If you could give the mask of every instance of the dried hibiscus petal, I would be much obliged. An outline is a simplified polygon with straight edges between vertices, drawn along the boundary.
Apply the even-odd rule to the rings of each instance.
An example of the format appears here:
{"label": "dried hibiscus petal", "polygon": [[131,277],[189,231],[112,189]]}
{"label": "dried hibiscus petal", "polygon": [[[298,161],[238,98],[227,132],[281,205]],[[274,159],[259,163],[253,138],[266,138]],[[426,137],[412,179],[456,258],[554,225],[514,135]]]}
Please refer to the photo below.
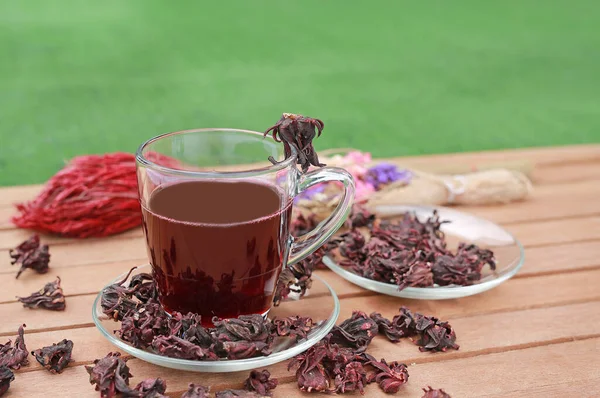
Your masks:
{"label": "dried hibiscus petal", "polygon": [[166,390],[166,382],[160,378],[154,379],[146,379],[141,382],[133,389],[128,388],[124,390],[119,390],[123,397],[150,398],[168,398],[167,396],[163,395]]}
{"label": "dried hibiscus petal", "polygon": [[258,313],[253,315],[242,315],[237,318],[225,319],[213,318],[213,323],[215,327],[214,335],[217,340],[222,342],[231,341],[252,341],[267,342],[272,340],[270,332],[271,326],[270,321],[265,319]]}
{"label": "dried hibiscus petal", "polygon": [[236,390],[231,389],[227,390],[220,391],[215,393],[215,398],[265,398],[268,396],[264,396],[258,393],[253,391],[241,390]]}
{"label": "dried hibiscus petal", "polygon": [[1,367],[0,365],[0,396],[4,395],[8,390],[12,381],[14,381],[14,373],[6,366],[2,365]]}
{"label": "dried hibiscus petal", "polygon": [[13,346],[10,340],[5,344],[0,344],[0,366],[6,366],[12,369],[18,370],[21,366],[25,366],[29,364],[28,357],[29,354],[24,340],[24,329],[25,325],[21,325],[18,330],[18,335]]}
{"label": "dried hibiscus petal", "polygon": [[156,300],[158,297],[158,291],[154,282],[152,275],[147,273],[141,273],[133,276],[130,281],[129,288],[140,302],[146,303],[150,300]]}
{"label": "dried hibiscus petal", "polygon": [[117,321],[121,321],[125,316],[133,312],[137,309],[139,303],[133,300],[132,297],[133,291],[126,287],[122,286],[127,280],[135,268],[134,266],[122,280],[106,287],[102,290],[101,305],[104,314],[112,318]]}
{"label": "dried hibiscus petal", "polygon": [[254,391],[264,396],[271,396],[271,390],[276,388],[278,384],[278,379],[270,379],[270,372],[265,369],[261,371],[255,370],[251,371],[248,378],[244,381],[244,388],[249,391]]}
{"label": "dried hibiscus petal", "polygon": [[27,297],[17,297],[18,301],[22,302],[24,307],[29,308],[41,308],[51,310],[60,311],[64,310],[66,306],[65,297],[61,286],[60,285],[61,281],[59,277],[55,280],[56,281],[47,283],[43,288]]}
{"label": "dried hibiscus petal", "polygon": [[275,319],[272,321],[275,332],[277,336],[295,336],[296,341],[306,338],[313,326],[313,320],[309,317],[292,316],[280,319]]}
{"label": "dried hibiscus petal", "polygon": [[415,318],[411,312],[407,307],[402,306],[399,310],[400,314],[393,317],[392,323],[397,330],[405,337],[409,337],[414,335],[417,333],[416,326],[416,322]]}
{"label": "dried hibiscus petal", "polygon": [[360,351],[364,351],[378,332],[378,326],[376,322],[370,318],[362,311],[353,311],[352,316],[344,321],[339,326],[335,326],[332,330],[332,342],[341,344],[356,348]]}
{"label": "dried hibiscus petal", "polygon": [[410,267],[406,273],[396,275],[396,281],[398,285],[400,290],[404,289],[406,287],[428,287],[433,285],[433,275],[430,264],[421,262],[414,262]]}
{"label": "dried hibiscus petal", "polygon": [[455,349],[459,349],[459,345],[455,344],[456,335],[453,329],[449,323],[441,321],[437,318],[416,313],[415,318],[416,322],[415,327],[418,337],[415,342],[419,347],[420,351],[445,351],[449,348]]}
{"label": "dried hibiscus petal", "polygon": [[41,274],[48,272],[50,256],[48,245],[40,245],[40,240],[39,235],[35,234],[15,248],[10,250],[9,254],[12,259],[11,264],[18,264],[22,265],[16,276],[17,279],[25,269],[29,268]]}
{"label": "dried hibiscus petal", "polygon": [[156,336],[152,342],[152,347],[158,354],[174,358],[188,359],[192,360],[209,359],[217,359],[217,356],[212,352],[194,344],[188,341],[172,335],[168,336]]}
{"label": "dried hibiscus petal", "polygon": [[342,372],[335,377],[334,381],[337,393],[344,393],[358,390],[362,394],[364,394],[364,387],[367,383],[367,375],[362,363],[358,361],[354,361],[345,365]]}
{"label": "dried hibiscus petal", "polygon": [[[325,124],[321,120],[289,113],[284,113],[278,122],[273,126],[266,130],[265,136],[271,132],[275,141],[281,141],[284,145],[284,154],[287,160],[292,154],[291,147],[295,149],[297,153],[297,162],[301,167],[303,173],[306,173],[311,165],[321,167],[326,165],[320,163],[317,154],[312,145],[312,141],[317,134],[315,128],[320,136]],[[277,163],[273,157],[268,158],[273,164]]]}
{"label": "dried hibiscus petal", "polygon": [[73,347],[73,343],[71,340],[63,339],[60,343],[55,343],[51,346],[44,347],[40,349],[35,350],[31,353],[41,365],[47,369],[52,373],[61,373],[64,368],[67,367],[71,360],[71,356]]}
{"label": "dried hibiscus petal", "polygon": [[188,391],[187,391],[180,397],[183,398],[209,398],[209,395],[210,387],[205,387],[200,385],[196,385],[190,382]]}
{"label": "dried hibiscus petal", "polygon": [[388,319],[384,317],[379,313],[374,312],[369,315],[372,320],[376,322],[379,328],[379,332],[384,334],[390,341],[395,342],[399,341],[401,337],[405,337],[403,330],[398,328]]}
{"label": "dried hibiscus petal", "polygon": [[328,356],[329,352],[328,347],[329,343],[326,339],[313,346],[303,353],[293,358],[288,365],[288,370],[297,367],[296,374],[297,383],[300,390],[308,392],[324,392],[329,391],[329,377],[326,372],[323,361]]}
{"label": "dried hibiscus petal", "polygon": [[128,383],[131,376],[125,360],[120,358],[121,353],[110,353],[102,359],[96,359],[93,366],[84,366],[89,375],[90,384],[95,384],[95,390],[100,391],[101,397],[111,398],[116,396],[118,392],[129,391]]}
{"label": "dried hibiscus petal", "polygon": [[311,287],[312,282],[311,277],[313,269],[312,265],[306,261],[302,261],[285,268],[281,273],[277,282],[274,297],[274,305],[278,306],[281,301],[287,299],[292,292],[299,298],[305,295],[306,291]]}
{"label": "dried hibiscus petal", "polygon": [[430,386],[429,385],[427,389],[423,388],[423,391],[426,393],[420,398],[451,398],[451,396],[441,389],[435,389],[435,390]]}
{"label": "dried hibiscus petal", "polygon": [[169,327],[169,321],[168,317],[162,308],[158,303],[150,303],[138,308],[134,313],[130,312],[122,318],[120,330],[116,331],[124,341],[131,343],[135,348],[146,348],[151,345],[156,336],[167,334]]}
{"label": "dried hibiscus petal", "polygon": [[250,358],[261,355],[266,356],[271,354],[271,344],[258,341],[226,341],[216,345],[221,347],[217,348],[217,351],[221,351],[225,353],[224,355],[229,359],[243,359]]}
{"label": "dried hibiscus petal", "polygon": [[375,368],[375,372],[370,374],[369,373],[368,382],[376,381],[385,393],[395,393],[399,391],[400,387],[408,381],[409,374],[406,365],[394,361],[389,364],[383,359],[380,361],[370,361],[369,364]]}

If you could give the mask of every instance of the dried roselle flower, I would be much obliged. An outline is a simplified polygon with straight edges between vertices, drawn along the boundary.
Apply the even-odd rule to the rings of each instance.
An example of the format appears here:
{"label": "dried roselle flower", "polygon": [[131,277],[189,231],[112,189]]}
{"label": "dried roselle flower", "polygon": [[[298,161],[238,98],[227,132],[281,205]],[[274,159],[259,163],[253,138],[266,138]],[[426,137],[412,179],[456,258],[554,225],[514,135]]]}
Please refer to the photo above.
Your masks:
{"label": "dried roselle flower", "polygon": [[101,305],[104,314],[112,318],[116,321],[121,321],[123,317],[135,311],[139,304],[131,298],[133,293],[129,288],[122,286],[127,280],[135,268],[134,266],[129,272],[124,278],[124,279],[103,289],[101,300]]}
{"label": "dried roselle flower", "polygon": [[214,336],[219,342],[234,341],[253,341],[266,342],[272,339],[270,334],[271,324],[269,320],[265,320],[260,314],[254,314],[252,315],[242,315],[237,318],[225,319],[220,319],[216,317],[212,320],[215,327]]}
{"label": "dried roselle flower", "polygon": [[287,299],[293,292],[298,298],[302,297],[311,286],[312,282],[311,278],[313,267],[309,262],[302,261],[284,269],[281,273],[278,280],[274,297],[274,305],[278,306],[281,301]]}
{"label": "dried roselle flower", "polygon": [[90,384],[95,384],[95,390],[100,391],[101,397],[111,398],[116,396],[118,392],[129,391],[128,383],[131,376],[125,360],[120,358],[121,353],[110,353],[102,359],[96,359],[93,366],[84,366],[89,375]]}
{"label": "dried roselle flower", "polygon": [[[294,288],[294,285],[297,281],[293,273],[289,268],[285,268],[280,274],[278,281],[276,285],[273,302],[274,306],[278,306],[280,302],[287,299]],[[300,289],[298,287],[298,293],[300,293]]]}
{"label": "dried roselle flower", "polygon": [[397,275],[397,283],[399,287],[399,291],[407,287],[429,287],[433,286],[433,274],[431,270],[431,266],[429,264],[420,262],[416,262],[411,265],[409,271],[404,274]]}
{"label": "dried roselle flower", "polygon": [[316,217],[312,212],[307,215],[303,214],[304,213],[300,213],[292,220],[291,227],[291,234],[294,236],[300,236],[305,234],[313,230],[317,226],[319,222],[317,221]]}
{"label": "dried roselle flower", "polygon": [[394,361],[389,364],[383,359],[380,361],[372,361],[368,363],[375,368],[375,372],[368,375],[368,382],[376,381],[385,393],[397,393],[402,385],[404,385],[408,380],[409,374],[406,365]]}
{"label": "dried roselle flower", "polygon": [[435,389],[435,390],[430,386],[429,385],[427,389],[423,388],[423,391],[426,393],[420,398],[451,398],[451,396],[441,389]]}
{"label": "dried roselle flower", "polygon": [[245,359],[261,355],[262,356],[267,356],[271,354],[271,342],[267,343],[259,341],[226,341],[224,342],[219,342],[217,345],[216,351],[220,353],[223,352],[226,357],[233,360],[238,359]]}
{"label": "dried roselle flower", "polygon": [[43,288],[27,297],[17,297],[18,301],[22,302],[24,307],[29,308],[40,308],[57,311],[61,311],[65,309],[66,305],[65,298],[62,288],[60,285],[61,280],[58,276],[55,281],[47,283]]}
{"label": "dried roselle flower", "polygon": [[295,336],[296,341],[307,338],[307,336],[313,326],[313,320],[309,317],[292,316],[280,319],[274,319],[272,322],[274,330],[277,336],[283,337],[286,336]]}
{"label": "dried roselle flower", "polygon": [[353,361],[345,365],[341,374],[337,375],[334,380],[335,386],[335,391],[338,393],[344,393],[358,390],[362,394],[364,394],[364,387],[367,383],[366,372],[361,362],[357,361]]}
{"label": "dried roselle flower", "polygon": [[27,347],[26,347],[24,339],[24,329],[25,325],[21,325],[18,330],[18,335],[13,346],[10,340],[5,344],[0,344],[0,366],[6,366],[12,369],[19,370],[21,366],[25,366],[29,364]]}
{"label": "dried roselle flower", "polygon": [[25,269],[29,268],[41,274],[48,272],[50,256],[48,245],[40,245],[40,240],[39,235],[33,235],[32,237],[22,243],[14,249],[9,250],[9,254],[12,259],[11,264],[20,264],[21,267],[16,276],[17,280]]}
{"label": "dried roselle flower", "polygon": [[458,350],[460,346],[455,343],[456,339],[456,334],[448,322],[443,322],[437,321],[434,325],[428,327],[423,331],[419,332],[419,339],[414,342],[419,346],[419,351],[446,351],[450,348]]}
{"label": "dried roselle flower", "polygon": [[60,343],[55,343],[51,346],[44,347],[33,351],[31,353],[41,365],[52,373],[60,373],[68,366],[71,361],[71,356],[73,347],[73,343],[71,340],[63,339]]}
{"label": "dried roselle flower", "polygon": [[325,339],[313,346],[303,353],[298,355],[291,360],[288,365],[288,370],[297,367],[296,374],[297,383],[300,390],[308,392],[325,392],[329,391],[329,377],[326,372],[323,362],[329,354],[329,341]]}
{"label": "dried roselle flower", "polygon": [[379,328],[379,332],[385,334],[389,341],[395,342],[399,341],[401,337],[405,337],[404,331],[398,328],[388,319],[384,317],[379,313],[374,312],[370,314],[370,318],[377,323]]}
{"label": "dried roselle flower", "polygon": [[251,371],[248,378],[244,381],[244,388],[248,391],[254,391],[262,396],[271,396],[271,391],[277,387],[278,383],[278,379],[270,379],[270,372],[265,369],[261,371],[255,370]]}
{"label": "dried roselle flower", "polygon": [[144,380],[137,385],[134,389],[127,389],[121,392],[121,396],[125,397],[150,398],[168,398],[167,396],[163,395],[166,390],[166,382],[160,378],[154,379],[148,379]]}
{"label": "dried roselle flower", "polygon": [[221,391],[215,393],[215,398],[266,398],[269,396],[264,396],[258,393],[253,391],[241,390],[234,390],[230,389]]}
{"label": "dried roselle flower", "polygon": [[[283,142],[284,146],[284,152],[286,159],[290,157],[292,153],[291,148],[293,146],[298,154],[297,162],[301,167],[303,173],[306,173],[311,165],[321,167],[326,165],[320,163],[317,154],[312,145],[312,141],[317,134],[316,129],[319,137],[325,125],[321,120],[294,114],[284,113],[281,118],[276,124],[265,131],[264,136],[272,132],[274,141]],[[278,163],[271,157],[268,159],[274,164]]]}
{"label": "dried roselle flower", "polygon": [[415,342],[419,347],[419,351],[445,351],[449,348],[455,349],[459,349],[459,346],[455,343],[456,335],[454,331],[448,322],[441,321],[437,318],[416,313],[415,316],[415,328],[418,338]]}
{"label": "dried roselle flower", "polygon": [[364,206],[356,204],[352,207],[352,212],[348,218],[350,228],[368,227],[372,226],[376,218],[375,214],[369,212]]}
{"label": "dried roselle flower", "polygon": [[191,342],[203,348],[209,348],[215,343],[215,339],[210,335],[209,331],[202,326],[201,321],[201,316],[196,314],[190,313],[183,315],[180,313],[176,312],[172,314],[169,324],[170,334],[181,338]]}
{"label": "dried roselle flower", "polygon": [[3,396],[8,390],[12,381],[14,381],[14,375],[12,371],[6,366],[2,365],[1,367],[0,365],[0,396]]}
{"label": "dried roselle flower", "polygon": [[160,355],[176,358],[195,360],[209,359],[213,360],[218,358],[212,351],[204,349],[188,341],[172,335],[166,336],[159,335],[155,337],[152,343],[152,348]]}
{"label": "dried roselle flower", "polygon": [[180,397],[183,398],[209,398],[210,387],[205,387],[200,385],[196,385],[190,382],[188,391],[187,391]]}
{"label": "dried roselle flower", "polygon": [[395,329],[401,333],[403,337],[409,337],[414,335],[417,333],[416,326],[416,322],[415,317],[408,308],[404,306],[400,308],[400,314],[395,316],[392,320],[392,323]]}
{"label": "dried roselle flower", "polygon": [[132,277],[129,285],[129,289],[133,291],[136,298],[142,303],[146,303],[150,300],[158,300],[158,291],[152,275],[147,273],[141,273],[135,275]]}
{"label": "dried roselle flower", "polygon": [[362,311],[353,311],[351,318],[347,319],[338,326],[335,326],[332,330],[332,335],[331,342],[341,344],[355,348],[359,351],[364,351],[378,332],[378,326],[376,322],[370,318]]}
{"label": "dried roselle flower", "polygon": [[440,286],[455,285],[469,285],[481,278],[481,274],[473,274],[469,268],[463,263],[457,263],[455,257],[447,255],[437,257],[432,267],[433,281]]}
{"label": "dried roselle flower", "polygon": [[128,342],[137,348],[145,348],[151,345],[155,337],[159,335],[164,335],[168,333],[170,320],[162,308],[158,303],[149,303],[139,307],[135,312],[130,312],[122,318],[120,330],[115,331],[120,335],[121,339]]}
{"label": "dried roselle flower", "polygon": [[338,242],[340,254],[344,257],[352,260],[355,259],[363,260],[365,255],[361,255],[361,250],[365,243],[365,238],[363,234],[358,230],[354,229],[343,234],[338,238]]}

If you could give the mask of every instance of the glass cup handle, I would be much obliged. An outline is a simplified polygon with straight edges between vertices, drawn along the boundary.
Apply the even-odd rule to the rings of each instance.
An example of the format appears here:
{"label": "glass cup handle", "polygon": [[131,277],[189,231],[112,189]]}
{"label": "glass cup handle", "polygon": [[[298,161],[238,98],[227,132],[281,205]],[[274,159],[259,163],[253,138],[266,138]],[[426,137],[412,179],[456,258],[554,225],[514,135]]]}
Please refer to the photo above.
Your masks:
{"label": "glass cup handle", "polygon": [[311,231],[301,236],[291,238],[291,243],[290,254],[287,262],[289,266],[304,259],[320,247],[343,225],[351,211],[355,195],[355,190],[354,181],[351,175],[344,169],[335,167],[325,167],[308,173],[301,176],[298,186],[298,193],[302,192],[319,183],[334,181],[340,182],[344,185],[344,190],[340,201],[335,209],[329,217],[318,225]]}

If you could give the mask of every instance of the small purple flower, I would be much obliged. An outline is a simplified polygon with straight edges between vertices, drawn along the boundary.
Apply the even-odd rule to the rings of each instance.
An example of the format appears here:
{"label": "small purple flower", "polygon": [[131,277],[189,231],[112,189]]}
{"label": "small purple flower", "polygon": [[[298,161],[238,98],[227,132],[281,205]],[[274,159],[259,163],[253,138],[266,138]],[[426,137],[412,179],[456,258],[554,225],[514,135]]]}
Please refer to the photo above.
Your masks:
{"label": "small purple flower", "polygon": [[326,183],[322,183],[314,186],[300,193],[296,198],[297,199],[311,199],[315,194],[323,192],[326,186]]}
{"label": "small purple flower", "polygon": [[366,181],[372,185],[378,190],[383,186],[398,181],[402,181],[406,183],[410,182],[412,174],[409,170],[399,170],[396,165],[388,163],[380,163],[368,169],[365,178]]}

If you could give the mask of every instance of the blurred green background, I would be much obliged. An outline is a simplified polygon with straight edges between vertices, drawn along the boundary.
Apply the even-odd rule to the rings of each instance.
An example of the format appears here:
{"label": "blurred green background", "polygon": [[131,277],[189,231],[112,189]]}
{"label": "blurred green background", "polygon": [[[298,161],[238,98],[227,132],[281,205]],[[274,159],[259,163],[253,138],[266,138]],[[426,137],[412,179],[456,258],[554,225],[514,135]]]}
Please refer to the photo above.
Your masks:
{"label": "blurred green background", "polygon": [[232,127],[262,130],[274,123],[282,112],[302,113],[325,120],[325,133],[316,143],[317,149],[351,146],[383,156],[596,142],[600,141],[600,30],[600,3],[596,1],[439,1],[421,2],[387,1],[355,2],[345,0],[200,2],[196,1],[107,0],[98,2],[79,0],[19,0],[0,3],[0,185],[44,182],[74,155],[118,151],[133,152],[142,141],[160,133],[198,127]]}

